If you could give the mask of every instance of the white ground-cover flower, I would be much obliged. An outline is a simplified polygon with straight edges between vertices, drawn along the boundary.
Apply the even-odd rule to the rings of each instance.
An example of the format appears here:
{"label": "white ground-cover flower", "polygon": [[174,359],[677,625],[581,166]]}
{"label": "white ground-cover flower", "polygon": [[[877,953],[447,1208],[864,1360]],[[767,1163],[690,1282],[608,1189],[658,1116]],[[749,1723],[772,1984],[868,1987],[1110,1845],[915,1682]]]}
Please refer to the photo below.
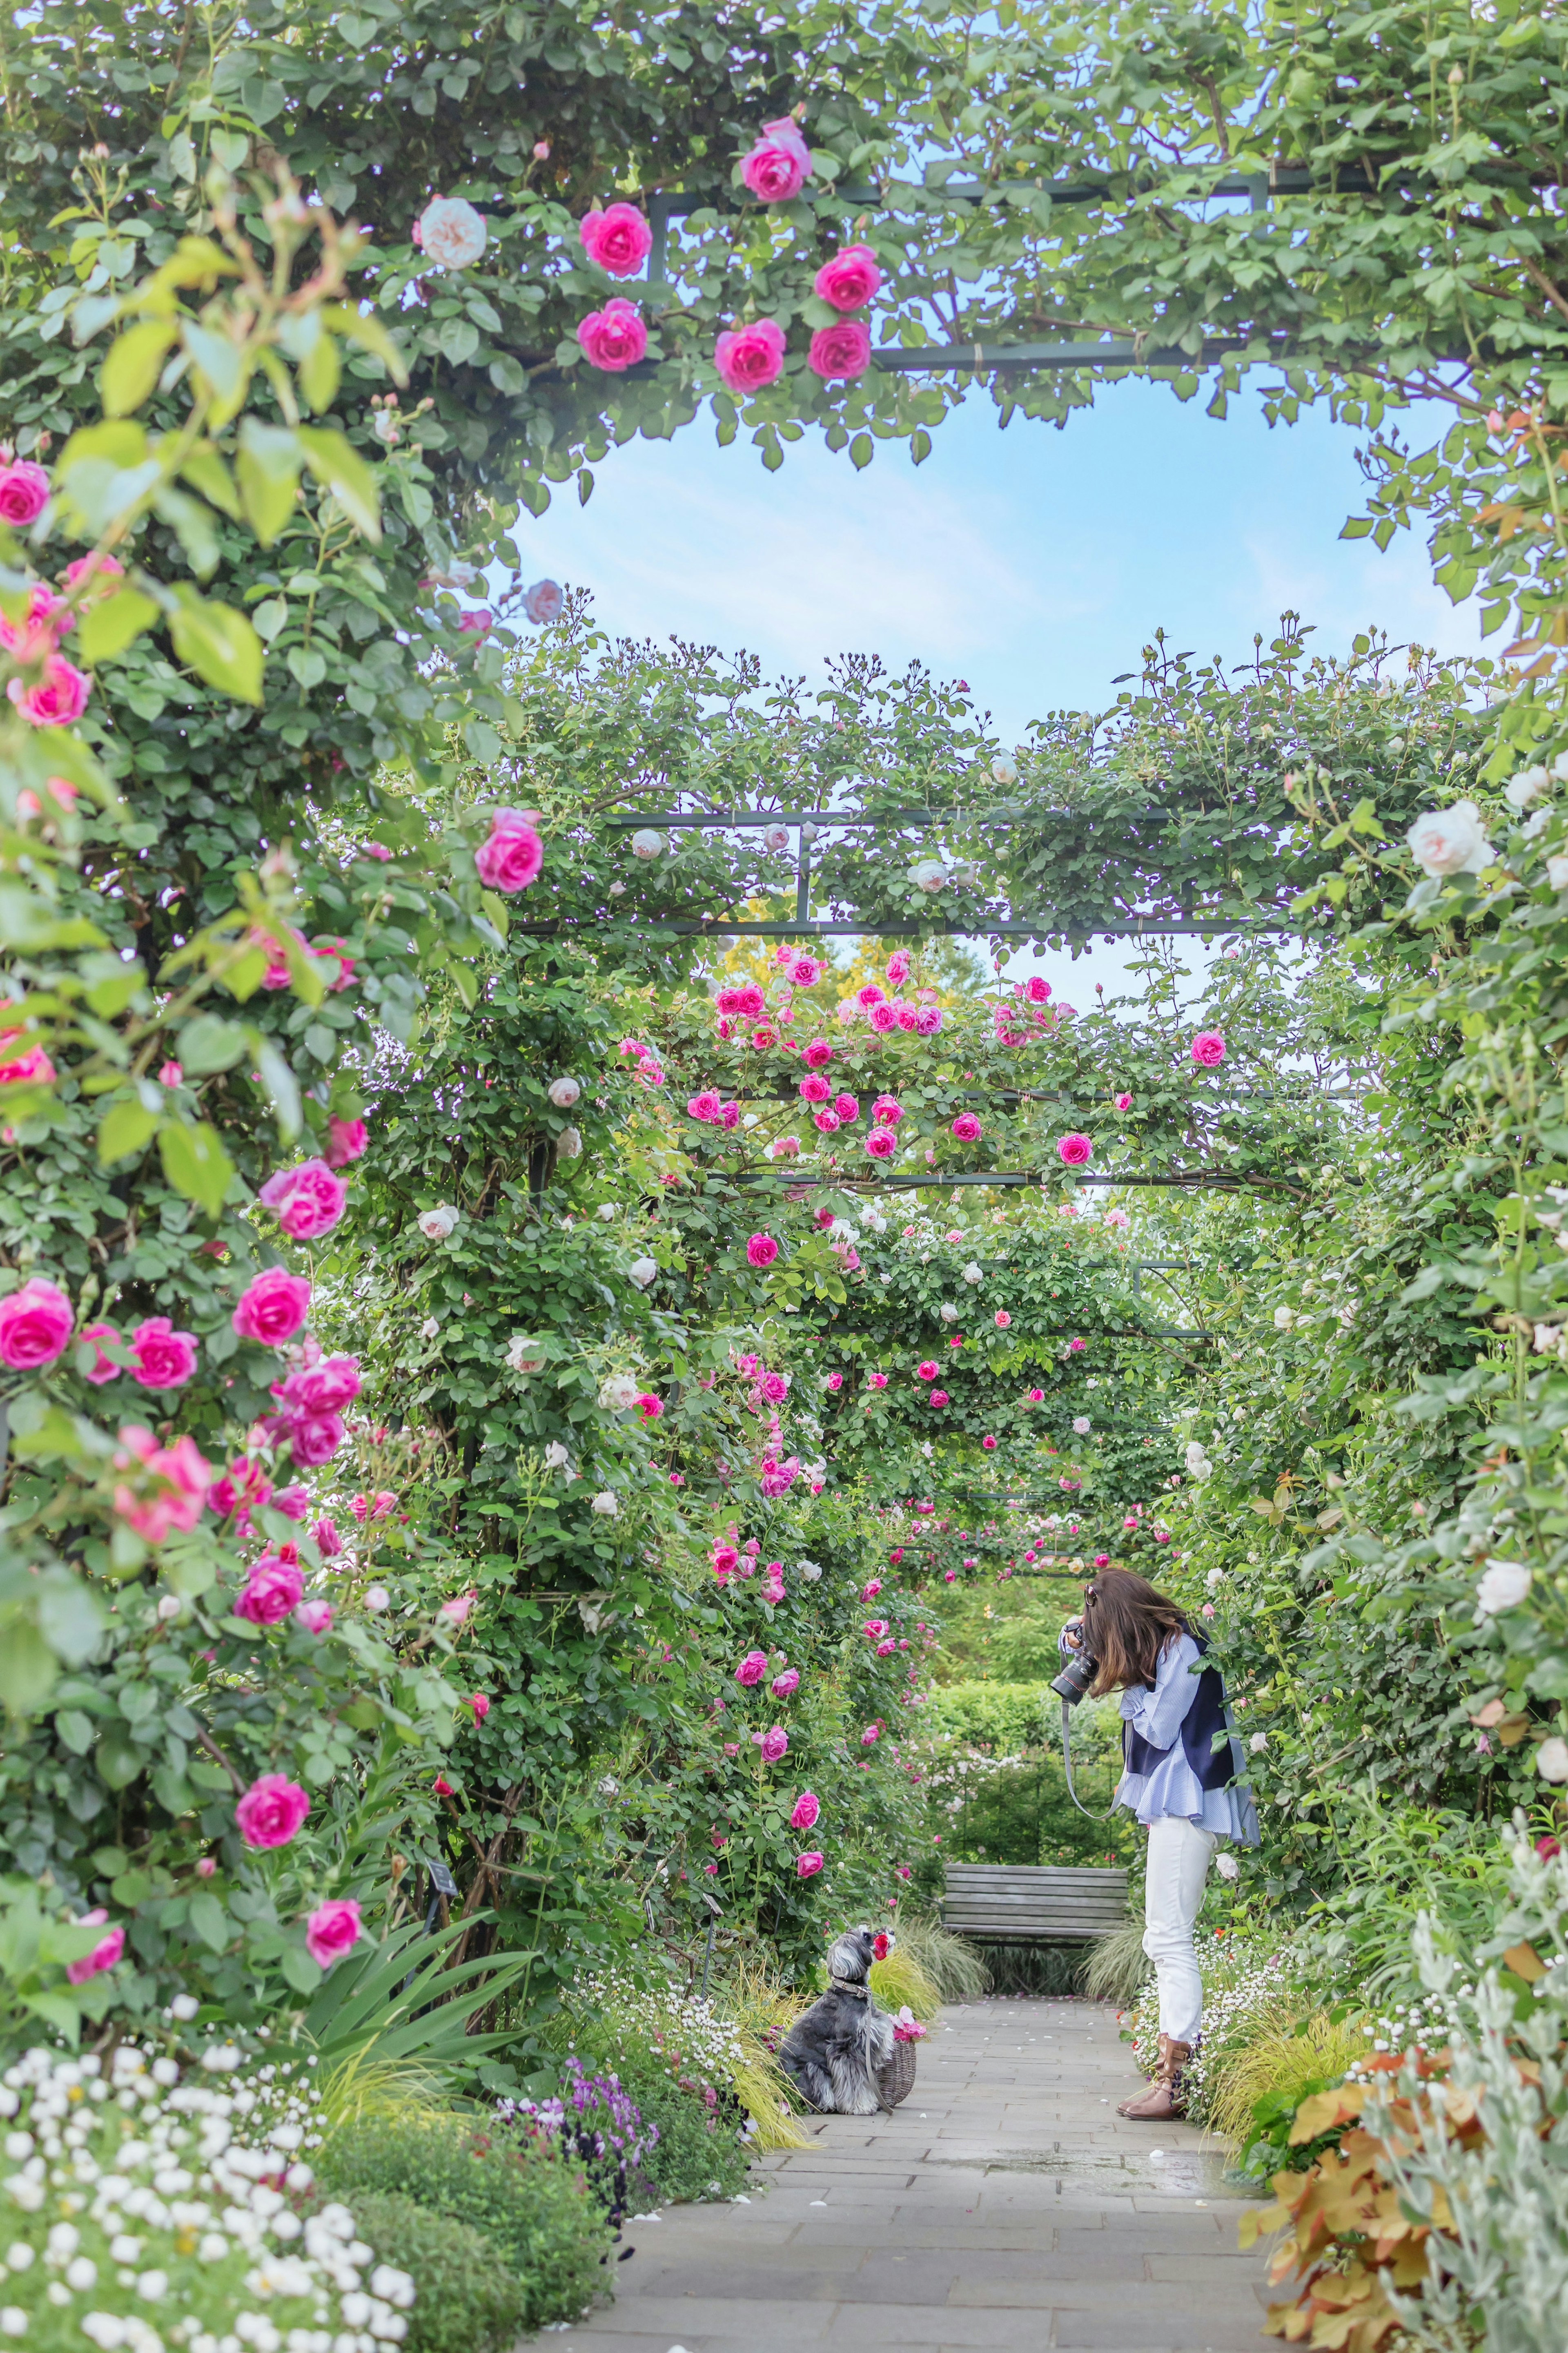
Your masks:
{"label": "white ground-cover flower", "polygon": [[1405,839],[1415,861],[1429,878],[1445,878],[1462,872],[1479,872],[1490,861],[1492,854],[1479,809],[1474,802],[1464,798],[1442,811],[1427,811],[1417,818]]}
{"label": "white ground-cover flower", "polygon": [[552,1440],[545,1446],[543,1458],[547,1468],[553,1470],[565,1468],[569,1461],[569,1450],[562,1440]]}
{"label": "white ground-cover flower", "polygon": [[416,1221],[420,1230],[429,1240],[440,1240],[449,1237],[458,1221],[459,1212],[456,1207],[443,1203],[433,1209],[421,1213]]}
{"label": "white ground-cover flower", "polygon": [[1276,1307],[1273,1312],[1273,1322],[1276,1328],[1284,1331],[1292,1329],[1296,1321],[1296,1312],[1287,1304],[1282,1304]]}
{"label": "white ground-cover flower", "polygon": [[1521,812],[1531,806],[1548,789],[1551,780],[1550,771],[1540,764],[1524,768],[1504,786],[1504,797],[1516,811]]}
{"label": "white ground-cover flower", "polygon": [[1478,1581],[1476,1595],[1478,1610],[1485,1617],[1518,1607],[1527,1597],[1532,1583],[1532,1572],[1524,1564],[1491,1559]]}
{"label": "white ground-cover flower", "polygon": [[[133,2043],[120,2044],[107,2071],[98,2057],[31,2050],[5,2072],[3,2093],[16,2126],[8,2141],[29,2143],[22,2171],[0,2182],[0,2211],[12,2236],[0,2274],[0,2337],[44,2346],[85,2341],[101,2353],[216,2353],[244,2346],[255,2353],[371,2353],[402,2339],[416,2289],[411,2276],[384,2264],[366,2282],[370,2251],[358,2241],[352,2211],[339,2204],[321,2208],[302,2224],[296,2208],[315,2177],[301,2155],[321,2137],[313,2084],[286,2066],[234,2077],[240,2052],[209,2043],[182,2081]],[[201,2080],[208,2056],[219,2057],[218,2082]]]}

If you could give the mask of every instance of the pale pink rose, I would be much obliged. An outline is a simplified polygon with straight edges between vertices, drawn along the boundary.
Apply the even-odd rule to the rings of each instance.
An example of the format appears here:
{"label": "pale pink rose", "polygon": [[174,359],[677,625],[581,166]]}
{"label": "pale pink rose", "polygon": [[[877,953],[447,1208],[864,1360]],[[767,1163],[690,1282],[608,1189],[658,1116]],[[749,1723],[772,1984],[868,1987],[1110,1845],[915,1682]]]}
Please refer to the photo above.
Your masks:
{"label": "pale pink rose", "polygon": [[216,1874],[216,1859],[209,1856],[205,1856],[198,1859],[195,1866],[196,1873],[200,1878],[206,1879]]}
{"label": "pale pink rose", "polygon": [[360,1905],[353,1899],[336,1899],[322,1904],[309,1915],[306,1926],[306,1945],[311,1957],[325,1970],[359,1942],[362,1931]]}
{"label": "pale pink rose", "polygon": [[824,380],[852,379],[863,375],[871,364],[871,343],[868,329],[860,322],[845,320],[813,332],[808,349],[808,366]]}
{"label": "pale pink rose", "polygon": [[783,373],[786,342],[784,330],[773,320],[758,320],[738,330],[722,332],[717,338],[714,357],[720,377],[729,390],[741,396],[757,391],[773,384]]}
{"label": "pale pink rose", "polygon": [[1010,1314],[1005,1310],[997,1310],[994,1319],[996,1328],[1005,1330],[1010,1327],[1012,1319]]}
{"label": "pale pink rose", "polygon": [[105,592],[108,588],[110,576],[123,576],[123,565],[110,554],[96,552],[68,565],[62,576],[67,592],[76,589],[79,585],[89,586],[96,581]]}
{"label": "pale pink rose", "polygon": [[612,277],[624,279],[635,275],[648,257],[652,245],[652,228],[643,213],[632,204],[622,201],[585,215],[578,225],[582,247],[591,261]]}
{"label": "pale pink rose", "polygon": [[323,1156],[330,1169],[338,1170],[363,1155],[367,1146],[368,1133],[365,1122],[360,1119],[346,1120],[334,1116],[329,1120],[328,1139],[323,1150]]}
{"label": "pale pink rose", "polygon": [[[125,1941],[125,1931],[117,1926],[96,1944],[87,1957],[67,1964],[66,1973],[68,1982],[74,1985],[80,1985],[113,1968],[122,1957]],[[82,1915],[74,1925],[95,1927],[108,1919],[107,1910],[97,1908]]]}
{"label": "pale pink rose", "polygon": [[803,1879],[810,1877],[823,1869],[825,1858],[821,1851],[810,1851],[798,1855],[796,1864],[797,1875]]}
{"label": "pale pink rose", "polygon": [[1086,1165],[1092,1156],[1092,1140],[1082,1132],[1070,1132],[1058,1138],[1057,1147],[1059,1157],[1066,1166],[1076,1166]]}
{"label": "pale pink rose", "polygon": [[49,476],[42,467],[29,460],[13,460],[0,467],[0,522],[21,528],[33,523],[47,504],[50,494]]}
{"label": "pale pink rose", "polygon": [[145,1319],[130,1335],[128,1344],[132,1358],[132,1379],[145,1388],[171,1388],[184,1386],[195,1373],[199,1350],[194,1335],[174,1329],[166,1316]]}
{"label": "pale pink rose", "polygon": [[870,1027],[877,1034],[888,1034],[899,1026],[899,1008],[891,1003],[884,1001],[874,1005],[868,1009],[868,1019]]}
{"label": "pale pink rose", "polygon": [[246,1588],[235,1601],[233,1615],[262,1627],[279,1623],[299,1606],[304,1594],[304,1578],[297,1564],[284,1561],[278,1555],[267,1554],[251,1566]]}
{"label": "pale pink rose", "polygon": [[70,1339],[75,1316],[68,1299],[54,1283],[35,1277],[0,1301],[0,1362],[12,1370],[31,1371],[55,1362],[64,1352]]}
{"label": "pale pink rose", "polygon": [[310,1799],[304,1788],[279,1772],[260,1776],[238,1800],[234,1817],[246,1846],[258,1851],[274,1850],[292,1841],[310,1810]]}
{"label": "pale pink rose", "polygon": [[59,655],[49,655],[45,661],[43,679],[28,686],[17,676],[7,683],[6,693],[23,718],[29,723],[46,728],[73,724],[84,712],[92,688],[89,677]]}
{"label": "pale pink rose", "polygon": [[457,269],[471,266],[482,257],[489,238],[486,221],[472,205],[462,199],[437,197],[426,206],[417,223],[416,241],[427,260],[445,269]]}
{"label": "pale pink rose", "polygon": [[1197,1032],[1193,1040],[1191,1050],[1192,1060],[1202,1067],[1214,1069],[1226,1059],[1226,1042],[1222,1033],[1215,1029]]}
{"label": "pale pink rose", "polygon": [[279,1346],[302,1328],[308,1315],[312,1288],[310,1281],[278,1266],[265,1270],[252,1281],[233,1311],[232,1327],[239,1337],[270,1346]]}
{"label": "pale pink rose", "polygon": [[93,1386],[101,1386],[119,1377],[121,1367],[106,1355],[100,1344],[105,1340],[122,1345],[122,1336],[118,1328],[107,1322],[97,1322],[83,1328],[79,1337],[81,1342],[93,1344],[96,1351],[95,1361],[84,1377]]}
{"label": "pale pink rose", "polygon": [[[881,283],[881,272],[872,249],[861,243],[846,247],[819,268],[813,284],[817,297],[837,310],[847,312],[864,306],[875,296]],[[898,982],[905,976],[889,974]]]}
{"label": "pale pink rose", "polygon": [[742,177],[748,190],[763,203],[769,204],[793,200],[813,172],[811,157],[798,125],[791,115],[763,124],[760,137],[742,163]]}
{"label": "pale pink rose", "polygon": [[479,607],[465,610],[458,617],[458,627],[460,633],[466,633],[482,637],[494,626],[495,617],[488,607]]}
{"label": "pale pink rose", "polygon": [[333,1623],[334,1612],[331,1605],[322,1598],[303,1601],[294,1611],[295,1621],[305,1630],[318,1637],[329,1630]]}
{"label": "pale pink rose", "polygon": [[475,854],[476,870],[485,886],[510,895],[528,887],[538,876],[543,861],[543,846],[538,832],[513,810],[502,809],[492,812],[490,834]]}
{"label": "pale pink rose", "polygon": [[522,607],[526,618],[534,625],[548,625],[559,619],[563,605],[563,592],[557,583],[542,578],[525,592]]}
{"label": "pale pink rose", "polygon": [[258,1197],[263,1206],[272,1209],[284,1231],[298,1240],[311,1240],[332,1229],[342,1219],[347,1199],[347,1185],[322,1159],[310,1159],[289,1170],[278,1172],[263,1185]]}
{"label": "pale pink rose", "polygon": [[773,1695],[782,1698],[792,1695],[798,1687],[801,1680],[799,1671],[794,1668],[787,1668],[771,1682],[770,1690]]}
{"label": "pale pink rose", "polygon": [[460,1628],[467,1622],[477,1599],[477,1588],[470,1588],[464,1593],[449,1599],[441,1605],[439,1615],[453,1626]]}
{"label": "pale pink rose", "polygon": [[611,298],[601,310],[590,313],[580,322],[575,333],[581,348],[592,365],[605,372],[622,372],[647,357],[648,331],[636,306],[623,298]]}

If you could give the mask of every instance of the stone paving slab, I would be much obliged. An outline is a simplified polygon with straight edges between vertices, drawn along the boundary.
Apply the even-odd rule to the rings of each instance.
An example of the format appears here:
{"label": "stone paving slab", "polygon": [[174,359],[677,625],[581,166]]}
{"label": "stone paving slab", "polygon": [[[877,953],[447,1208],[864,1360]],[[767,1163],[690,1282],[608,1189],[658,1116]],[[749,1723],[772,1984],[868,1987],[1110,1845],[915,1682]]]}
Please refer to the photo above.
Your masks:
{"label": "stone paving slab", "polygon": [[556,2335],[564,2353],[1264,2353],[1265,2258],[1238,2253],[1236,2227],[1246,2206],[1223,2180],[1223,2161],[1199,2133],[1182,2125],[1139,2126],[1115,2116],[1114,2105],[1140,2083],[1108,2008],[1077,2000],[993,2000],[947,2011],[920,2052],[916,2090],[893,2117],[820,2119],[806,2151],[773,2153],[755,2167],[748,2202],[675,2209],[626,2224],[632,2255],[616,2267],[616,2301]]}

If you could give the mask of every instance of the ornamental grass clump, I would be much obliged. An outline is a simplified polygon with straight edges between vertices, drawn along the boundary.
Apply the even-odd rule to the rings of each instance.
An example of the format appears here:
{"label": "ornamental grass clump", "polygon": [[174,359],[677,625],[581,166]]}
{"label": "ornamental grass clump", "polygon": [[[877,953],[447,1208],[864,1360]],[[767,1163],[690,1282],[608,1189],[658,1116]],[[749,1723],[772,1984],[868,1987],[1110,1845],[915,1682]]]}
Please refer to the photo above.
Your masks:
{"label": "ornamental grass clump", "polygon": [[903,1948],[902,1939],[887,1956],[873,1962],[868,1976],[872,1993],[883,2009],[892,2013],[907,2007],[920,2021],[927,2025],[939,2015],[942,2003],[941,1991],[915,1956]]}
{"label": "ornamental grass clump", "polygon": [[[288,2347],[331,2347],[331,2353],[372,2353],[409,2337],[417,2283],[404,2266],[377,2260],[350,2210],[335,2201],[309,2208],[316,2176],[300,2152],[315,2140],[315,2100],[309,2078],[284,2066],[230,2083],[182,2079],[176,2062],[121,2042],[109,2063],[33,2049],[6,2071],[0,2090],[11,2171],[0,2179],[7,2251],[0,2278],[0,2332],[36,2353],[80,2353],[84,2338],[102,2353],[223,2352],[243,2342],[263,2353]],[[237,2055],[217,2046],[207,2056],[226,2062]]]}
{"label": "ornamental grass clump", "polygon": [[899,1955],[917,1967],[931,1983],[941,2003],[966,2004],[982,2000],[989,1989],[990,1974],[984,1957],[976,1947],[937,1922],[900,1911],[898,1933]]}

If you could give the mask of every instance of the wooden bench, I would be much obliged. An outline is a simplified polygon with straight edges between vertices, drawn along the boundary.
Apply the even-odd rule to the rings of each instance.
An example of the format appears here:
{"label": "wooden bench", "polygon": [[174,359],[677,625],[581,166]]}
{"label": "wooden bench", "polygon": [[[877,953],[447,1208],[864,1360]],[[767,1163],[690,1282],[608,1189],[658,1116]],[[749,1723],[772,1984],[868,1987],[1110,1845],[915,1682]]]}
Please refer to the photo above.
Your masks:
{"label": "wooden bench", "polygon": [[1097,1867],[987,1865],[949,1862],[942,1909],[944,1926],[973,1940],[1014,1943],[1068,1941],[1098,1938],[1126,1925],[1128,1873],[1124,1868]]}

